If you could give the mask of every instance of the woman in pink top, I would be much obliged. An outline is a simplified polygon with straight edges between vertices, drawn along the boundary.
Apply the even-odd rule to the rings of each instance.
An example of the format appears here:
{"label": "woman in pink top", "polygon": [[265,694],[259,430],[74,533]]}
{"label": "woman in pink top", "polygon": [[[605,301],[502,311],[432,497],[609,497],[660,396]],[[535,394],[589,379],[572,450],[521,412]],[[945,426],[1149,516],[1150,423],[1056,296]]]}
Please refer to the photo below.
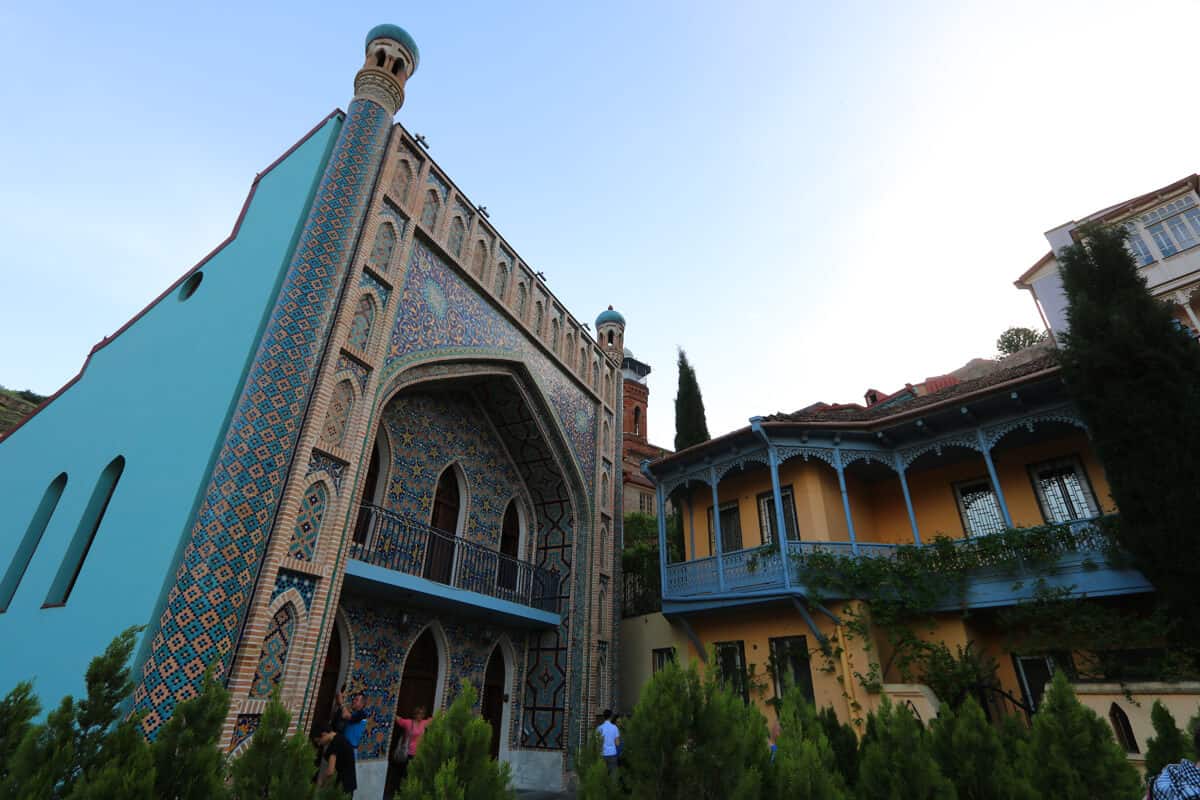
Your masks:
{"label": "woman in pink top", "polygon": [[[411,719],[396,715],[395,720],[396,726],[402,731],[408,742],[408,755],[410,759],[415,755],[421,738],[432,719],[427,716],[426,709],[422,706],[417,706]],[[402,765],[402,778],[407,772],[407,761]]]}

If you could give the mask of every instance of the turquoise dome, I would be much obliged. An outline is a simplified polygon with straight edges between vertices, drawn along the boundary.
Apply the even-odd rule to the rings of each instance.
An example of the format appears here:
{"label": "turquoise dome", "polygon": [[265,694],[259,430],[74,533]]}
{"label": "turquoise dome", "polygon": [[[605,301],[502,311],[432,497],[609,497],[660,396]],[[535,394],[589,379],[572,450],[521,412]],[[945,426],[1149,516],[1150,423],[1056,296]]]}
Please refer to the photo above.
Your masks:
{"label": "turquoise dome", "polygon": [[413,38],[401,27],[391,24],[381,24],[372,28],[367,35],[365,44],[368,48],[373,40],[380,38],[389,38],[400,42],[413,55],[413,70],[415,71],[419,63],[419,50]]}
{"label": "turquoise dome", "polygon": [[596,319],[596,325],[597,329],[602,325],[606,323],[615,323],[625,327],[626,321],[622,314],[614,310],[611,304],[607,310],[602,312]]}

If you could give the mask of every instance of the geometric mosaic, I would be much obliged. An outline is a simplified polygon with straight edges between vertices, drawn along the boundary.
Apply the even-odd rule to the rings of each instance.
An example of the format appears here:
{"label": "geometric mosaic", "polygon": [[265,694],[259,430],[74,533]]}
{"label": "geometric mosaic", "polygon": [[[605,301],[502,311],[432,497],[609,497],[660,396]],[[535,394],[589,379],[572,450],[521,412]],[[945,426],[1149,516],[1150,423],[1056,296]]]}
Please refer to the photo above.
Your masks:
{"label": "geometric mosaic", "polygon": [[270,599],[272,602],[281,594],[289,589],[296,589],[303,600],[307,611],[311,610],[311,604],[317,581],[316,577],[299,573],[284,569],[280,569],[277,575],[276,585]]}
{"label": "geometric mosaic", "polygon": [[294,637],[296,620],[294,607],[289,601],[275,613],[264,637],[258,667],[249,694],[251,698],[268,699],[283,678],[289,646]]}
{"label": "geometric mosaic", "polygon": [[323,517],[327,503],[327,497],[324,483],[316,483],[308,488],[301,500],[300,507],[289,546],[288,555],[299,560],[311,561],[313,557]]}

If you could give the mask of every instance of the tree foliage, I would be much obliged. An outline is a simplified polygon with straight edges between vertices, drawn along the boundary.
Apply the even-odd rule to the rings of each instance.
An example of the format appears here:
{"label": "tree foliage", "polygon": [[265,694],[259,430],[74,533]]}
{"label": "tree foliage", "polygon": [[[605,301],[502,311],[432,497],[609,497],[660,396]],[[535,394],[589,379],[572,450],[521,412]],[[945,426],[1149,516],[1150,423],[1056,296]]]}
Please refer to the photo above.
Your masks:
{"label": "tree foliage", "polygon": [[943,774],[933,754],[929,735],[907,707],[894,705],[885,697],[879,708],[873,715],[873,735],[864,739],[856,795],[859,800],[955,800],[954,786]]}
{"label": "tree foliage", "polygon": [[1183,625],[1176,634],[1179,641],[1196,641],[1200,632],[1200,597],[1194,589],[1200,580],[1200,537],[1194,536],[1195,486],[1200,474],[1200,420],[1194,412],[1200,405],[1200,349],[1175,323],[1169,308],[1151,297],[1126,246],[1127,231],[1120,227],[1093,226],[1082,229],[1080,242],[1058,254],[1070,322],[1062,355],[1063,376],[1088,427],[1094,448],[1104,464],[1113,499],[1122,512],[1119,540]]}
{"label": "tree foliage", "polygon": [[858,773],[858,739],[851,725],[840,722],[834,709],[826,705],[818,714],[818,720],[821,725],[834,753],[836,767],[847,787],[853,788],[857,781]]}
{"label": "tree foliage", "polygon": [[658,797],[664,800],[703,800],[734,797],[759,798],[770,765],[766,721],[760,712],[720,683],[713,668],[702,678],[693,662],[686,667],[670,663],[647,684],[622,737],[628,769],[625,779],[634,797]]}
{"label": "tree foliage", "polygon": [[685,351],[681,347],[678,351],[678,387],[675,402],[676,432],[674,446],[677,451],[708,441],[710,437],[707,426],[703,400],[694,369],[688,361]]}
{"label": "tree foliage", "polygon": [[1175,719],[1170,712],[1159,700],[1155,700],[1151,712],[1151,719],[1155,734],[1148,740],[1145,758],[1145,770],[1147,775],[1157,775],[1166,765],[1196,757],[1186,735],[1177,728]]}
{"label": "tree foliage", "polygon": [[955,710],[944,704],[930,727],[933,753],[943,773],[954,785],[958,800],[1035,800],[1038,796],[1011,758],[1012,749],[1005,747],[1001,732],[989,724],[980,706],[973,697],[967,696]]}
{"label": "tree foliage", "polygon": [[429,797],[468,800],[498,800],[516,796],[509,786],[509,764],[496,761],[490,757],[491,726],[473,711],[478,695],[469,682],[464,682],[461,690],[449,708],[436,714],[422,736],[415,755],[409,762],[407,776],[398,796],[407,800],[424,800]]}
{"label": "tree foliage", "polygon": [[793,688],[786,693],[778,707],[780,732],[776,741],[777,749],[767,783],[772,788],[768,796],[780,800],[843,800],[849,796],[842,774],[838,767],[837,756],[826,735],[824,724],[820,722],[816,711],[799,689]]}
{"label": "tree foliage", "polygon": [[181,800],[207,800],[224,796],[226,771],[225,759],[219,747],[222,728],[228,712],[230,694],[223,685],[215,679],[210,668],[204,675],[200,694],[176,706],[170,718],[158,733],[151,747],[155,769],[155,793],[159,797]]}
{"label": "tree foliage", "polygon": [[1003,355],[1011,355],[1026,348],[1046,341],[1047,335],[1045,331],[1038,331],[1025,327],[1015,326],[1007,329],[999,336],[996,342],[996,350]]}
{"label": "tree foliage", "polygon": [[1115,741],[1109,724],[1079,702],[1065,674],[1058,670],[1034,718],[1028,747],[1025,751],[1025,772],[1034,786],[1045,795],[1060,800],[1129,800],[1140,796],[1141,781],[1139,775]]}
{"label": "tree foliage", "polygon": [[0,788],[7,778],[7,758],[16,748],[32,725],[32,720],[41,712],[41,703],[33,692],[33,684],[29,681],[22,681],[0,701]]}
{"label": "tree foliage", "polygon": [[576,770],[579,780],[577,795],[578,800],[608,800],[620,796],[619,787],[609,774],[608,767],[601,755],[601,743],[597,734],[592,733],[585,740],[576,755]]}

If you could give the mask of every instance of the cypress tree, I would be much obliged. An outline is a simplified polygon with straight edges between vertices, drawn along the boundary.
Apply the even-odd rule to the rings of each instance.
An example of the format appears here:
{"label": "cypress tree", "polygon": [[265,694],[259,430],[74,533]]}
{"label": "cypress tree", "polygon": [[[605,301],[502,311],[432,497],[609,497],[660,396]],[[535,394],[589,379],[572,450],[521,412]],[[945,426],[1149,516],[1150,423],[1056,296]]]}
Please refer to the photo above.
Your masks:
{"label": "cypress tree", "polygon": [[906,706],[895,706],[885,697],[879,709],[870,716],[875,719],[874,738],[864,742],[856,793],[858,800],[955,800],[955,787],[942,773],[933,755],[928,734]]}
{"label": "cypress tree", "polygon": [[41,710],[41,704],[32,690],[32,681],[22,681],[0,701],[0,787],[3,787],[8,773],[7,762],[31,727],[32,720]]}
{"label": "cypress tree", "polygon": [[974,698],[969,694],[956,711],[947,704],[943,705],[931,726],[932,750],[943,773],[954,784],[959,800],[1033,800],[1038,796],[1012,763],[999,733],[987,721],[982,709]]}
{"label": "cypress tree", "polygon": [[838,771],[842,776],[846,786],[851,788],[857,783],[858,769],[858,739],[852,727],[839,721],[836,713],[832,707],[826,706],[819,712],[818,719],[833,750]]}
{"label": "cypress tree", "polygon": [[786,693],[779,707],[779,721],[780,729],[771,774],[771,793],[767,796],[783,800],[843,800],[848,796],[842,775],[838,768],[836,755],[825,733],[825,727],[819,720],[814,707],[808,702],[799,689],[793,688]]}
{"label": "cypress tree", "polygon": [[676,451],[710,440],[710,436],[707,427],[703,400],[694,369],[688,361],[685,351],[681,347],[678,351],[678,387],[675,402],[676,432],[674,446]]}
{"label": "cypress tree", "polygon": [[509,786],[509,765],[490,758],[491,726],[474,711],[477,693],[469,682],[464,682],[460,692],[447,710],[437,713],[422,736],[415,755],[409,763],[407,776],[397,797],[407,800],[424,800],[428,798],[468,798],[472,800],[504,800],[516,796]]}
{"label": "cypress tree", "polygon": [[315,789],[312,779],[315,772],[316,753],[311,743],[299,732],[289,737],[290,715],[280,700],[277,688],[265,709],[250,742],[231,767],[232,789],[231,795],[234,800],[289,800],[313,797]]}
{"label": "cypress tree", "polygon": [[1200,631],[1200,598],[1194,590],[1200,579],[1200,537],[1195,536],[1195,487],[1200,480],[1200,396],[1200,349],[1180,328],[1165,305],[1151,297],[1126,246],[1127,232],[1122,228],[1095,226],[1083,229],[1081,242],[1060,252],[1061,275],[1068,302],[1069,328],[1062,353],[1063,375],[1089,429],[1093,444],[1104,465],[1113,497],[1122,515],[1116,538],[1166,602],[1176,620],[1178,641],[1195,642]]}
{"label": "cypress tree", "polygon": [[1129,800],[1140,797],[1142,785],[1138,771],[1131,765],[1113,737],[1110,726],[1090,709],[1080,704],[1064,673],[1060,670],[1056,674],[1034,719],[1024,769],[1032,784],[1043,796],[1061,800]]}
{"label": "cypress tree", "polygon": [[1178,729],[1173,715],[1159,700],[1155,700],[1152,709],[1151,719],[1155,735],[1148,740],[1145,761],[1145,771],[1148,776],[1157,775],[1167,764],[1176,763],[1194,755],[1183,732]]}
{"label": "cypress tree", "polygon": [[229,706],[229,692],[213,677],[211,669],[205,673],[200,694],[177,705],[170,719],[158,734],[151,748],[156,769],[155,791],[159,797],[175,800],[204,800],[225,797],[225,758],[218,745]]}
{"label": "cypress tree", "polygon": [[620,793],[616,784],[609,775],[607,766],[601,755],[601,745],[598,735],[593,732],[577,753],[575,766],[579,781],[577,796],[578,800],[607,800],[618,797]]}

